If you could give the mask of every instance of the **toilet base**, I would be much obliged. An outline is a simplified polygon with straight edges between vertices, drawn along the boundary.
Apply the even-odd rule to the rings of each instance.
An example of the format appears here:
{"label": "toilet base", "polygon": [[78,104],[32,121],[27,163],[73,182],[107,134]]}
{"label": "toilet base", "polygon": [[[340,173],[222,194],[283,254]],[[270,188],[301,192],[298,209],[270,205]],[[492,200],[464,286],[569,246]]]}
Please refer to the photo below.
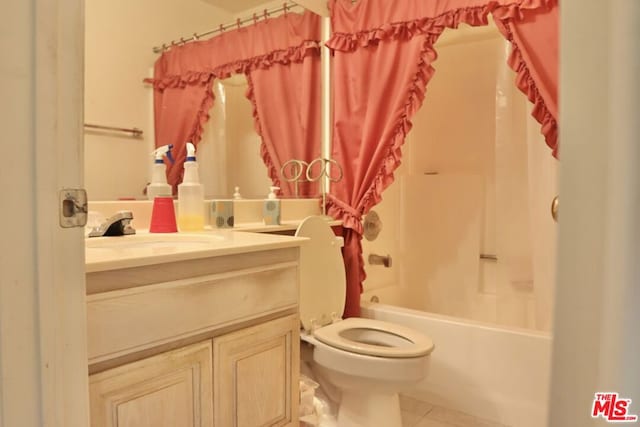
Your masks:
{"label": "toilet base", "polygon": [[341,427],[402,427],[399,397],[397,393],[364,393],[351,390],[343,390],[338,413],[338,425]]}

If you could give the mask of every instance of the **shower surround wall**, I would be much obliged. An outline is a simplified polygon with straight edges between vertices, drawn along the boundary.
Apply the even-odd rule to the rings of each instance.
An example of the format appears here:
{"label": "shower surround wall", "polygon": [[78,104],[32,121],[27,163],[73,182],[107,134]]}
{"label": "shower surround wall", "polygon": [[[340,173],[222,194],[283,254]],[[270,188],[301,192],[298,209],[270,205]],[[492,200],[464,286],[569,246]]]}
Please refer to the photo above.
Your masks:
{"label": "shower surround wall", "polygon": [[[551,322],[556,227],[549,213],[550,200],[557,194],[556,177],[557,160],[553,159],[544,143],[537,124],[530,116],[526,99],[513,85],[514,73],[506,67],[507,44],[494,27],[453,30],[447,30],[436,47],[440,56],[434,64],[436,72],[429,86],[423,106],[413,119],[414,126],[403,148],[403,164],[395,174],[396,180],[384,193],[382,203],[375,207],[384,222],[383,231],[375,242],[363,241],[364,259],[370,253],[391,254],[395,261],[391,268],[366,265],[367,277],[364,286],[363,300],[367,301],[375,294],[385,303],[441,314],[503,325],[549,331]],[[480,259],[480,254],[496,256],[497,260]]]}

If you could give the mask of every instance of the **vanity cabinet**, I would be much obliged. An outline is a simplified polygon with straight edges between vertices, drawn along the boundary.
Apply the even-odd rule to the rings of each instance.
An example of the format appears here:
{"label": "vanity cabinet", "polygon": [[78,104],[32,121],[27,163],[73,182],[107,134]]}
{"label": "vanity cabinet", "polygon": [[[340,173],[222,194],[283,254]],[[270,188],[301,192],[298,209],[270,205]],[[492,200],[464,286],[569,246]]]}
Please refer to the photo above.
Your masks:
{"label": "vanity cabinet", "polygon": [[209,340],[134,362],[90,376],[90,410],[92,427],[163,427],[190,426],[213,427],[213,407],[212,344]]}
{"label": "vanity cabinet", "polygon": [[177,261],[158,265],[133,266],[106,271],[92,271],[87,274],[87,310],[91,427],[236,427],[297,426],[299,393],[298,246]]}

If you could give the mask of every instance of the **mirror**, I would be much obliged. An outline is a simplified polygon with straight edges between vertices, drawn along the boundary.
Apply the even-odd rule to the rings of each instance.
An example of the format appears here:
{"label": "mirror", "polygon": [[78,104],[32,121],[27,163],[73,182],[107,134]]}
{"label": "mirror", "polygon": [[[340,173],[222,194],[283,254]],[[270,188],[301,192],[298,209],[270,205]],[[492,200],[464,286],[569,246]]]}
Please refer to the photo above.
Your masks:
{"label": "mirror", "polygon": [[[153,47],[195,32],[199,33],[250,15],[256,10],[281,6],[281,2],[221,0],[141,0],[134,2],[87,2],[85,6],[85,123],[124,128],[140,128],[143,132],[139,138],[126,133],[86,130],[84,135],[85,165],[85,187],[91,200],[146,199],[143,191],[149,181],[153,159],[150,154],[154,147],[153,92],[151,87],[142,83],[143,78],[153,76],[153,66],[158,55],[152,52]],[[204,184],[207,197],[231,197],[237,185],[244,198],[265,198],[271,183],[260,155],[260,139],[254,129],[251,104],[244,96],[247,87],[246,78],[241,74],[222,81],[216,81],[213,88],[216,99],[198,151],[201,180]]]}

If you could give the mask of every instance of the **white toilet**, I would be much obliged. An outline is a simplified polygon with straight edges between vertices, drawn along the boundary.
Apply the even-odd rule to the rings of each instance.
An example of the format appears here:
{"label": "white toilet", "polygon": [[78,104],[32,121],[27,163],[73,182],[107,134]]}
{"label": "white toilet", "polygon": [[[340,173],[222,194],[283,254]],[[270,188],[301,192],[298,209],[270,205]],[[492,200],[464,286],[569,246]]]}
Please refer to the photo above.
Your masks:
{"label": "white toilet", "polygon": [[427,374],[430,354],[435,347],[430,338],[414,330],[403,326],[371,319],[355,318],[341,319],[345,303],[346,281],[343,259],[341,254],[342,238],[336,237],[325,219],[321,217],[308,217],[299,226],[295,236],[311,238],[301,249],[300,272],[300,298],[301,340],[313,346],[312,365],[313,371],[341,392],[338,420],[339,427],[401,427],[401,419],[398,393],[423,379]]}

